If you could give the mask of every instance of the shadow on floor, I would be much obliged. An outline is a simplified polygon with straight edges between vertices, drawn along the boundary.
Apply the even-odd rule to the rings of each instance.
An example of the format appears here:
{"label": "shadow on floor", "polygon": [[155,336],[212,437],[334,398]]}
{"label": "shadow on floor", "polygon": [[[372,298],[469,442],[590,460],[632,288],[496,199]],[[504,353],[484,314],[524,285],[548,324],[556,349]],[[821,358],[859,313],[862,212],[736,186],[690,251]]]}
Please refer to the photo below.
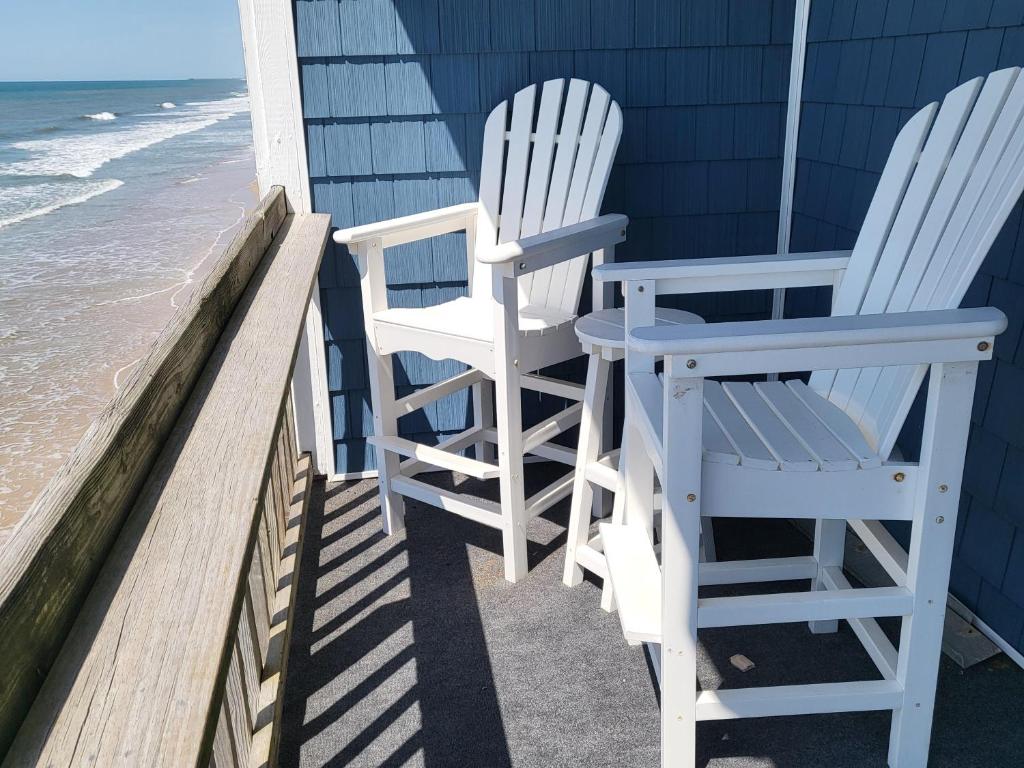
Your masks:
{"label": "shadow on floor", "polygon": [[[316,485],[307,524],[285,698],[280,766],[544,767],[658,766],[658,703],[642,651],[624,643],[616,617],[599,610],[600,589],[593,581],[571,590],[560,585],[567,510],[565,502],[530,525],[530,575],[516,586],[504,582],[499,532],[413,502],[408,504],[407,534],[388,538],[381,535],[375,483]],[[857,768],[886,765],[889,714],[865,713],[704,723],[698,726],[698,765],[710,768]],[[832,635],[811,635],[804,624],[702,631],[699,679],[704,688],[760,686],[875,678],[878,673],[847,627]],[[1001,656],[964,673],[944,658],[930,767],[1019,766],[1024,744],[1018,709],[1024,701],[1024,673]],[[788,522],[715,521],[722,558],[808,554],[808,543]],[[749,655],[757,667],[743,674],[728,663],[734,653]],[[539,467],[528,472],[528,493],[553,478]],[[493,497],[494,486],[466,480],[458,488]],[[805,582],[780,586],[805,590]]]}

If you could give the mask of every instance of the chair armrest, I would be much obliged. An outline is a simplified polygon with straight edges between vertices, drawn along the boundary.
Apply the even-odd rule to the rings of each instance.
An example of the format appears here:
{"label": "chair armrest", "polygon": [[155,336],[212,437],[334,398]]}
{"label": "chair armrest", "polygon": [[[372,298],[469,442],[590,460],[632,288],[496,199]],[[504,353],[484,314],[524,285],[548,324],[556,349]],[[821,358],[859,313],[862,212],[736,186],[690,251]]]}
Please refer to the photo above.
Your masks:
{"label": "chair armrest", "polygon": [[827,251],[814,253],[782,254],[620,263],[601,266],[593,270],[594,281],[655,281],[657,294],[668,293],[679,294],[828,285],[836,283],[836,273],[846,270],[851,251]]}
{"label": "chair armrest", "polygon": [[607,214],[600,217],[510,242],[502,243],[477,253],[477,260],[483,263],[505,267],[509,276],[516,276],[529,273],[539,269],[618,244],[624,241],[629,218],[620,214]]}
{"label": "chair armrest", "polygon": [[351,228],[336,231],[333,237],[336,243],[352,246],[380,238],[382,249],[465,229],[473,222],[477,214],[478,203],[472,202]]}
{"label": "chair armrest", "polygon": [[644,354],[687,357],[687,367],[697,376],[710,376],[969,361],[991,359],[994,337],[1004,331],[1007,325],[1006,317],[999,309],[976,308],[830,317],[648,327],[636,328],[628,337],[628,346]]}

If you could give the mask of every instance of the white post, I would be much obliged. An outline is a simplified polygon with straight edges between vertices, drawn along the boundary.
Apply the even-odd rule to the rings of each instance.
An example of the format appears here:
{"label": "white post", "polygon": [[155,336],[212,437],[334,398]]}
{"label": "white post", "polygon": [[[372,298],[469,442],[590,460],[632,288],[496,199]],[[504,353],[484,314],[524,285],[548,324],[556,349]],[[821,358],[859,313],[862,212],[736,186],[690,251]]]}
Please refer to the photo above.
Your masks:
{"label": "white post", "polygon": [[662,553],[661,742],[663,768],[694,768],[696,748],[696,691],[697,625],[702,449],[703,379],[690,377],[684,358],[666,358],[663,425],[664,465],[671,468],[662,479]]}
{"label": "white post", "polygon": [[[369,378],[375,436],[397,436],[397,411],[395,407],[395,388],[391,356],[377,351],[372,318],[374,313],[387,307],[382,243],[378,239],[357,245]],[[381,510],[384,532],[390,535],[404,530],[404,498],[391,489],[391,480],[401,472],[398,455],[377,446],[376,451]]]}
{"label": "white post", "polygon": [[523,453],[519,358],[518,301],[516,278],[503,275],[504,269],[492,269],[495,336],[495,389],[500,497],[502,521],[505,579],[514,583],[527,574],[525,494],[523,471]]}
{"label": "white post", "polygon": [[[789,253],[791,241],[792,211],[794,197],[796,160],[806,50],[807,32],[811,0],[796,0],[787,109],[787,113],[777,241],[777,254]],[[772,319],[780,319],[784,316],[785,300],[785,288],[773,289],[772,310]],[[777,374],[769,374],[769,380],[777,380]]]}
{"label": "white post", "polygon": [[[238,0],[252,123],[258,188],[261,196],[265,196],[273,185],[285,187],[289,211],[301,213],[312,211],[292,4],[289,0]],[[296,442],[300,450],[312,452],[314,472],[329,476],[335,475],[333,443],[327,386],[323,330],[319,304],[319,285],[316,281],[296,364],[292,389],[295,412]]]}
{"label": "white post", "polygon": [[904,688],[903,706],[893,712],[889,751],[889,767],[894,768],[924,768],[927,764],[948,586],[964,462],[978,362],[931,365],[919,472],[914,507],[906,586],[914,594],[913,613],[902,620],[896,678]]}

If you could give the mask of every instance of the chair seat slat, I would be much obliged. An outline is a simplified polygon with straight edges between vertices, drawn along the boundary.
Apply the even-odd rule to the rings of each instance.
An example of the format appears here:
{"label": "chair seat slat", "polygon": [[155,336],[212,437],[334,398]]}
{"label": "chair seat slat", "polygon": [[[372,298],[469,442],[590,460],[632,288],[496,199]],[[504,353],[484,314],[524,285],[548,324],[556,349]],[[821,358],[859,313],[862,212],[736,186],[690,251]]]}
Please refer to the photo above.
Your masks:
{"label": "chair seat slat", "polygon": [[851,470],[860,467],[857,458],[831,432],[783,382],[759,382],[754,385],[755,390],[816,460],[823,471]]}

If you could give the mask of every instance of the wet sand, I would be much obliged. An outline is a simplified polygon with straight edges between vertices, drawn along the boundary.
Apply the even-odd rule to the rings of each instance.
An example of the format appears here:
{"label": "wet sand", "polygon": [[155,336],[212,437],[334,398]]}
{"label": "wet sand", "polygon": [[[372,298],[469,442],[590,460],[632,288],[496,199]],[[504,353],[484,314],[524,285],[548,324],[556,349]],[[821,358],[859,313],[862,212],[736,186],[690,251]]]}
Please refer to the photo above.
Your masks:
{"label": "wet sand", "polygon": [[[176,309],[184,304],[231,240],[246,214],[257,202],[252,154],[219,163],[147,200],[133,200],[128,186],[79,206],[78,216],[88,216],[92,227],[80,227],[77,232],[54,232],[55,219],[47,226],[48,215],[19,226],[34,226],[52,238],[53,261],[33,274],[21,275],[17,287],[0,294],[0,387],[0,547],[58,466],[66,459],[91,422],[124,382],[133,366],[143,358]],[[107,252],[93,263],[82,238]],[[136,208],[126,222],[124,205]],[[150,244],[145,250],[131,244],[142,241]],[[75,248],[86,255],[67,257]]]}

